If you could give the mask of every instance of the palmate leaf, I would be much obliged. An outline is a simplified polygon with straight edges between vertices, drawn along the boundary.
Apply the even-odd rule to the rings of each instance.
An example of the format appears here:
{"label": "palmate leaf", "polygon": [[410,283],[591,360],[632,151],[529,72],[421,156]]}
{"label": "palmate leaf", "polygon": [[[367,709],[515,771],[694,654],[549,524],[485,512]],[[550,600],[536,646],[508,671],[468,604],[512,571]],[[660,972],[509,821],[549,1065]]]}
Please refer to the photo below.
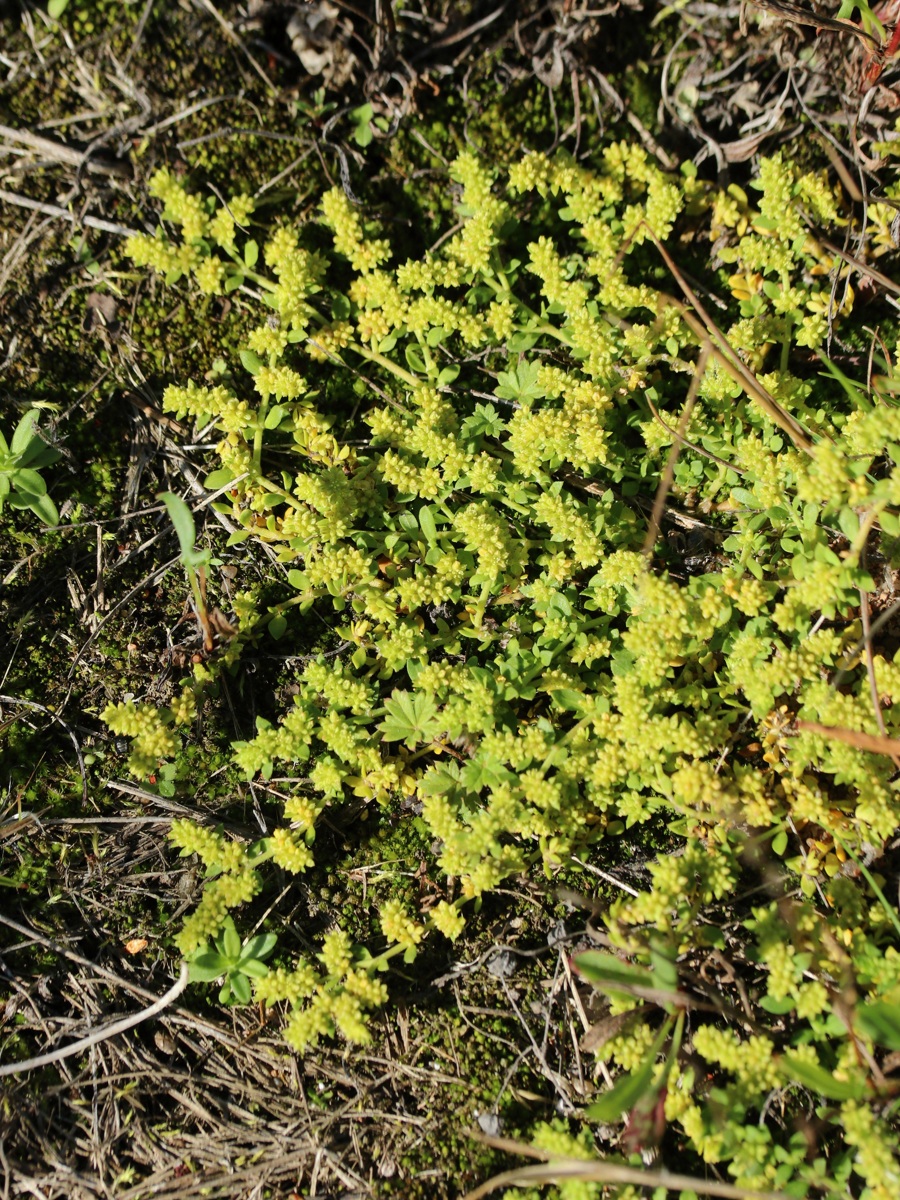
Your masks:
{"label": "palmate leaf", "polygon": [[426,796],[450,793],[458,784],[460,777],[460,767],[454,762],[447,762],[430,768],[422,777],[417,786],[417,795]]}
{"label": "palmate leaf", "polygon": [[479,794],[486,788],[495,787],[503,783],[515,783],[516,776],[496,757],[481,751],[467,763],[460,773],[459,781],[470,793]]}
{"label": "palmate leaf", "polygon": [[437,706],[431,696],[394,690],[389,701],[385,702],[386,718],[376,727],[382,731],[384,741],[404,741],[408,748],[414,748],[418,743],[430,741],[440,728],[440,723],[436,718]]}
{"label": "palmate leaf", "polygon": [[506,427],[506,423],[492,403],[485,404],[476,404],[474,412],[463,420],[461,431],[463,438],[475,438],[481,436],[499,438],[502,434]]}
{"label": "palmate leaf", "polygon": [[520,362],[514,371],[497,373],[498,384],[493,393],[500,399],[512,400],[527,404],[545,394],[538,382],[540,363],[536,362]]}

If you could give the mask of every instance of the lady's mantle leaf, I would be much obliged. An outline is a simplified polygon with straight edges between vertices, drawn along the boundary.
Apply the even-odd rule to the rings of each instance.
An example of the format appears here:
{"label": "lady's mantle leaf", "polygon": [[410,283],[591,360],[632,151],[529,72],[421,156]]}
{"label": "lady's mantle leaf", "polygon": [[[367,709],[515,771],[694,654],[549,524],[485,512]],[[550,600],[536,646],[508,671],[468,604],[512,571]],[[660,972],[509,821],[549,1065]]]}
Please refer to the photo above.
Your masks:
{"label": "lady's mantle leaf", "polygon": [[382,731],[384,741],[404,741],[408,748],[413,748],[420,742],[429,741],[439,729],[439,724],[436,719],[437,707],[433,699],[427,695],[417,695],[404,691],[394,690],[390,699],[384,705],[388,716],[376,727]]}

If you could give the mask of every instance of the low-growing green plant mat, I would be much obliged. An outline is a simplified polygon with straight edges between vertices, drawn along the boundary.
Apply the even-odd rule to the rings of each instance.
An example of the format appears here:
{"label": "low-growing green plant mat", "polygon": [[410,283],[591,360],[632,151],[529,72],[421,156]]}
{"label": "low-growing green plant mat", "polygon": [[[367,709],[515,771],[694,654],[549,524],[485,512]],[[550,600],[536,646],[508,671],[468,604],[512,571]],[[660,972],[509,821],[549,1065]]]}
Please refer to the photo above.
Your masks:
{"label": "low-growing green plant mat", "polygon": [[[900,671],[871,611],[887,609],[893,591],[880,583],[900,535],[900,411],[892,404],[894,346],[880,341],[878,378],[856,385],[822,351],[834,331],[852,330],[848,269],[815,236],[847,222],[844,202],[823,174],[803,173],[781,154],[762,161],[755,195],[663,173],[636,145],[610,143],[595,169],[527,153],[501,179],[469,152],[454,161],[459,221],[431,251],[403,260],[375,221],[334,188],[306,226],[258,226],[246,194],[216,206],[163,169],[151,182],[165,209],[158,234],[129,239],[133,262],[209,294],[252,293],[260,320],[238,362],[217,362],[206,381],[167,387],[163,406],[179,418],[219,426],[219,465],[205,481],[234,530],[227,545],[268,548],[275,600],[247,587],[170,708],[120,702],[102,714],[112,732],[133,737],[132,772],[145,777],[176,752],[223,675],[258,638],[288,638],[321,616],[333,630],[333,649],[302,667],[292,706],[233,749],[248,778],[309,772],[289,789],[278,829],[252,845],[186,819],[172,823],[172,844],[206,864],[206,893],[174,940],[199,979],[224,978],[221,999],[285,1006],[284,1037],[299,1052],[329,1036],[366,1044],[373,1011],[388,1003],[391,960],[412,963],[428,938],[458,938],[488,892],[538,866],[549,880],[576,855],[594,855],[661,815],[681,847],[651,864],[648,888],[605,912],[607,951],[576,965],[607,994],[614,1030],[596,1049],[616,1078],[584,1114],[607,1130],[626,1120],[622,1146],[634,1155],[664,1144],[697,1169],[716,1166],[749,1190],[890,1200],[898,1193],[895,1052],[900,1051],[900,959],[888,842],[896,832]],[[321,814],[350,799],[385,806],[419,827],[445,881],[443,898],[417,911],[393,896],[380,898],[381,942],[361,947],[336,925],[316,956],[267,967],[275,927],[242,944],[242,910],[273,885],[278,870],[301,875],[313,863]],[[711,239],[731,294],[724,316],[677,264]],[[590,1137],[547,1124],[537,1142],[556,1156],[589,1155]],[[195,593],[193,527],[173,509]],[[681,543],[653,495],[667,479]],[[869,227],[889,230],[893,209],[881,203],[868,208]],[[600,1195],[600,1183],[568,1181],[562,1196]]]}

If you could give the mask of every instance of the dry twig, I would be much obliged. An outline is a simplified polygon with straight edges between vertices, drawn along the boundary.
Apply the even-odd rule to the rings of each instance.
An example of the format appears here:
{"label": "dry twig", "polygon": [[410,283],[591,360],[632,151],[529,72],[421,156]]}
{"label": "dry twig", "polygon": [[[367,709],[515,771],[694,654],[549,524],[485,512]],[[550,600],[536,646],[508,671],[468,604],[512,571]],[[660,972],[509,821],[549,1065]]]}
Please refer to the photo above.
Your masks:
{"label": "dry twig", "polygon": [[663,1188],[670,1191],[693,1191],[701,1195],[721,1197],[725,1200],[787,1200],[783,1193],[760,1192],[713,1180],[696,1178],[663,1170],[652,1171],[635,1168],[616,1163],[559,1158],[550,1161],[550,1156],[526,1144],[509,1139],[489,1136],[473,1130],[468,1135],[474,1140],[505,1152],[545,1160],[538,1166],[518,1168],[498,1175],[465,1195],[461,1200],[479,1200],[503,1187],[550,1184],[571,1180],[595,1181],[607,1184],[624,1184],[642,1188]]}
{"label": "dry twig", "polygon": [[178,980],[163,996],[143,1010],[108,1024],[71,1044],[24,1061],[0,1065],[0,1077],[30,1071],[62,1060],[89,1049],[99,1043],[128,1030],[161,1012],[178,998],[186,988],[189,980],[189,968],[187,963],[183,961]]}

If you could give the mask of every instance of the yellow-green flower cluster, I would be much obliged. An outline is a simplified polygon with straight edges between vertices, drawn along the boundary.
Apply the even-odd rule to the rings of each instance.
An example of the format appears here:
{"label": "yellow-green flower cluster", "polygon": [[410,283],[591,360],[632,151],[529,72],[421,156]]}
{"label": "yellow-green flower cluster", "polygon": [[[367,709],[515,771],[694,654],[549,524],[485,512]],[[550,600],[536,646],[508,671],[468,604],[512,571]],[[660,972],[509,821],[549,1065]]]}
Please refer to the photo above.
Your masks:
{"label": "yellow-green flower cluster", "polygon": [[278,281],[272,292],[272,303],[283,324],[293,330],[307,330],[313,311],[309,303],[309,297],[319,291],[319,284],[326,265],[322,257],[301,247],[296,231],[280,226],[266,243],[265,256]]}
{"label": "yellow-green flower cluster", "polygon": [[342,991],[332,998],[331,1005],[331,1016],[338,1030],[349,1042],[359,1044],[366,1044],[371,1041],[371,1035],[366,1024],[363,1005],[360,998],[347,991]]}
{"label": "yellow-green flower cluster", "polygon": [[[557,1119],[551,1122],[539,1122],[532,1132],[532,1146],[549,1156],[550,1160],[561,1159],[579,1160],[589,1162],[596,1158],[596,1151],[589,1131],[583,1128],[577,1136],[572,1135],[564,1121]],[[561,1200],[597,1200],[603,1193],[603,1185],[596,1182],[573,1179],[563,1179],[558,1182],[558,1189]]]}
{"label": "yellow-green flower cluster", "polygon": [[149,267],[158,274],[167,275],[171,272],[182,274],[187,273],[199,264],[200,256],[194,247],[188,245],[174,246],[169,243],[162,231],[158,230],[154,235],[139,234],[133,235],[126,239],[124,248],[127,255],[139,267]]}
{"label": "yellow-green flower cluster", "polygon": [[506,844],[506,835],[517,832],[527,837],[549,835],[551,827],[536,810],[528,809],[508,785],[501,785],[492,789],[488,806],[477,812],[465,823],[459,821],[443,797],[427,796],[423,806],[423,814],[431,829],[444,843],[440,858],[440,866],[449,876],[460,878],[462,897],[469,898],[479,896],[497,886],[506,878],[523,870],[526,864],[523,849]]}
{"label": "yellow-green flower cluster", "polygon": [[272,764],[277,761],[305,761],[308,756],[315,723],[310,713],[301,705],[296,705],[286,716],[278,728],[274,728],[263,719],[257,719],[257,735],[250,741],[232,743],[234,760],[250,778],[260,770],[271,774]]}
{"label": "yellow-green flower cluster", "polygon": [[540,152],[530,151],[509,167],[509,189],[512,194],[519,194],[530,191],[536,191],[542,196],[546,197],[554,181],[554,171],[550,159]]}
{"label": "yellow-green flower cluster", "polygon": [[231,873],[241,870],[245,863],[245,851],[240,843],[228,840],[220,833],[189,819],[177,818],[171,824],[168,837],[173,844],[181,850],[182,856],[197,854],[208,868]]}
{"label": "yellow-green flower cluster", "polygon": [[498,229],[509,216],[509,206],[492,194],[492,177],[482,161],[473,152],[464,152],[457,157],[452,166],[452,174],[463,186],[462,206],[461,211],[465,217],[462,231],[450,240],[445,251],[448,258],[453,259],[472,272],[485,272],[489,270],[492,252],[498,241]]}
{"label": "yellow-green flower cluster", "polygon": [[[657,1033],[649,1023],[638,1023],[607,1041],[601,1049],[598,1056],[601,1060],[613,1062],[624,1071],[630,1072],[638,1068],[647,1058]],[[626,1001],[622,993],[622,1011],[629,1011],[633,1006],[633,997]]]}
{"label": "yellow-green flower cluster", "polygon": [[319,976],[313,967],[301,959],[291,971],[281,966],[271,970],[264,976],[254,979],[253,986],[255,999],[264,1003],[272,1004],[286,1000],[296,1005],[313,995],[319,983]]}
{"label": "yellow-green flower cluster", "polygon": [[310,780],[314,787],[327,798],[339,798],[343,796],[343,784],[347,773],[346,768],[342,770],[331,756],[323,756],[317,761],[310,774]]}
{"label": "yellow-green flower cluster", "polygon": [[650,924],[660,930],[687,933],[701,907],[731,892],[736,876],[735,866],[725,847],[717,847],[714,855],[698,843],[689,843],[683,855],[661,857],[650,868],[652,888],[629,902],[618,902],[613,909],[613,920],[621,926]]}
{"label": "yellow-green flower cluster", "polygon": [[[838,222],[842,202],[824,176],[803,173],[781,153],[761,162],[757,205],[735,184],[723,193],[691,172],[665,173],[639,145],[607,145],[595,168],[529,153],[504,176],[467,152],[455,161],[460,227],[433,249],[392,270],[388,243],[338,188],[322,201],[335,252],[312,254],[303,228],[280,227],[237,253],[237,232],[253,211],[245,196],[215,209],[167,174],[156,184],[170,232],[129,243],[135,259],[211,293],[249,278],[267,297],[242,359],[252,374],[231,386],[167,388],[166,410],[222,429],[221,465],[252,480],[232,490],[238,541],[259,536],[284,567],[297,607],[334,625],[338,653],[300,668],[288,713],[233,749],[248,775],[310,760],[306,793],[287,798],[282,825],[249,852],[217,832],[176,822],[173,839],[216,872],[178,941],[185,953],[203,944],[260,885],[260,867],[306,870],[322,808],[350,796],[387,805],[403,821],[400,797],[421,799],[424,831],[453,897],[415,915],[394,895],[379,912],[388,948],[375,960],[333,929],[317,964],[275,969],[255,984],[258,1000],[291,1003],[286,1037],[299,1050],[336,1033],[359,1045],[388,991],[373,972],[416,951],[433,931],[457,939],[465,903],[540,863],[549,875],[658,812],[688,844],[648,864],[646,887],[610,909],[610,938],[653,971],[662,952],[706,962],[743,863],[738,846],[775,858],[810,905],[773,904],[727,925],[738,971],[752,971],[770,1006],[753,1036],[690,1019],[688,1059],[672,1056],[666,1111],[705,1162],[723,1162],[740,1187],[822,1191],[804,1151],[779,1134],[764,1097],[781,1086],[785,1126],[798,1109],[787,1060],[862,1084],[868,1069],[828,1017],[834,988],[893,1003],[900,973],[885,910],[850,872],[851,852],[893,837],[900,815],[891,761],[838,739],[796,730],[796,718],[868,735],[900,730],[900,667],[875,654],[880,723],[858,651],[860,590],[874,592],[900,526],[900,417],[884,375],[834,401],[839,385],[792,363],[792,347],[817,348],[854,303],[833,254],[808,233],[808,222]],[[704,341],[688,311],[661,294],[654,238],[669,239],[677,221],[693,237],[708,227],[732,294],[724,337],[772,398],[809,431],[812,454],[771,421],[724,352],[707,362],[652,553],[641,554],[653,496]],[[898,1189],[878,1112],[856,1102],[840,1113],[862,1182],[880,1200]],[[187,687],[162,716],[134,707],[112,720],[156,754],[176,744],[166,722],[191,723],[196,693]],[[660,1027],[656,1016],[624,1030],[603,1051],[626,1072],[642,1065]],[[255,598],[235,601],[242,639],[281,624]],[[377,394],[367,444],[343,420],[368,393]],[[541,1134],[550,1153],[576,1153],[560,1127]],[[877,248],[886,247],[891,215],[873,206]],[[233,659],[230,648],[200,667],[207,682]],[[310,405],[319,388],[327,416]]]}
{"label": "yellow-green flower cluster", "polygon": [[694,1050],[709,1062],[717,1065],[735,1075],[736,1079],[752,1096],[764,1093],[777,1086],[780,1078],[778,1065],[774,1055],[774,1046],[770,1039],[764,1036],[752,1036],[741,1042],[732,1031],[721,1029],[712,1025],[703,1025],[694,1031],[692,1038]]}
{"label": "yellow-green flower cluster", "polygon": [[164,217],[172,222],[181,226],[183,236],[186,241],[193,241],[204,237],[208,230],[208,219],[205,206],[200,197],[193,193],[189,193],[168,169],[164,167],[153,174],[148,182],[148,191],[165,203]]}
{"label": "yellow-green flower cluster", "polygon": [[408,949],[414,949],[421,941],[425,933],[425,927],[409,916],[401,902],[397,900],[388,900],[381,906],[380,915],[380,923],[382,931],[389,943],[397,943]]}
{"label": "yellow-green flower cluster", "polygon": [[624,644],[637,658],[637,671],[641,680],[648,684],[661,682],[668,672],[671,663],[682,655],[692,640],[709,638],[713,627],[713,620],[703,616],[699,605],[686,591],[661,577],[643,573],[635,584],[632,610],[638,619],[632,622],[623,639]]}
{"label": "yellow-green flower cluster", "polygon": [[169,385],[163,390],[162,402],[164,409],[174,413],[179,419],[189,415],[199,421],[205,421],[229,408],[234,398],[228,390],[222,386],[210,387],[200,386],[190,382],[186,386]]}
{"label": "yellow-green flower cluster", "polygon": [[793,202],[796,189],[794,174],[790,164],[786,162],[780,151],[774,155],[761,160],[758,187],[761,193],[760,202],[760,211],[768,229],[777,231],[782,240],[792,242],[805,231],[800,216]]}
{"label": "yellow-green flower cluster", "polygon": [[320,1037],[332,1035],[337,1029],[351,1044],[366,1045],[373,1040],[366,1019],[366,1010],[380,1006],[387,1000],[387,990],[382,984],[365,976],[363,972],[350,972],[340,985],[318,985],[307,1007],[297,1007],[289,1017],[284,1032],[285,1039],[299,1054],[316,1043]]}
{"label": "yellow-green flower cluster", "polygon": [[308,663],[303,672],[303,679],[311,694],[320,695],[330,708],[345,708],[355,715],[359,715],[367,711],[372,704],[372,691],[363,681],[352,678],[341,663],[328,663],[324,658]]}
{"label": "yellow-green flower cluster", "polygon": [[304,840],[287,829],[279,828],[272,833],[269,843],[272,860],[279,866],[292,873],[301,873],[313,865],[314,859],[312,853]]}
{"label": "yellow-green flower cluster", "polygon": [[305,833],[313,829],[316,821],[323,808],[323,804],[320,799],[302,795],[295,795],[285,800],[284,813],[285,817],[297,832]]}
{"label": "yellow-green flower cluster", "polygon": [[465,929],[465,918],[456,906],[445,901],[441,901],[427,914],[437,930],[452,941],[456,940]]}
{"label": "yellow-green flower cluster", "polygon": [[176,724],[189,725],[197,716],[196,694],[193,687],[185,687],[177,697],[172,701],[171,708],[172,715]]}
{"label": "yellow-green flower cluster", "polygon": [[351,344],[353,340],[354,330],[350,322],[343,320],[337,320],[331,324],[318,327],[309,336],[306,346],[306,352],[313,361],[321,363],[338,358],[342,349]]}
{"label": "yellow-green flower cluster", "polygon": [[207,883],[199,905],[186,919],[182,928],[175,938],[175,944],[183,955],[187,956],[218,934],[229,911],[249,902],[260,891],[261,881],[256,870],[244,869],[233,873],[222,875]]}
{"label": "yellow-green flower cluster", "polygon": [[868,1200],[892,1200],[900,1187],[900,1145],[897,1138],[884,1121],[876,1118],[868,1106],[858,1101],[847,1101],[840,1107],[845,1140],[855,1149],[855,1169],[866,1183]]}
{"label": "yellow-green flower cluster", "polygon": [[[225,290],[225,280],[229,265],[209,250],[209,245],[203,239],[208,238],[236,260],[235,227],[246,223],[254,206],[253,200],[245,195],[232,197],[228,204],[217,209],[215,216],[209,218],[209,205],[196,194],[189,193],[181,182],[165,167],[151,177],[147,189],[165,203],[163,218],[181,227],[182,241],[180,245],[171,244],[160,230],[153,236],[141,234],[130,236],[126,242],[126,252],[138,266],[149,266],[159,274],[179,276],[191,272],[198,289],[206,295],[219,295]],[[238,262],[237,271],[243,270]]]}
{"label": "yellow-green flower cluster", "polygon": [[226,271],[225,264],[219,259],[215,257],[207,257],[202,259],[193,271],[195,281],[201,292],[207,295],[218,295],[223,292]]}
{"label": "yellow-green flower cluster", "polygon": [[586,567],[598,563],[602,553],[602,542],[576,500],[560,494],[545,493],[538,497],[533,510],[538,520],[549,528],[553,540],[571,543],[573,557],[580,567]]}
{"label": "yellow-green flower cluster", "polygon": [[254,388],[265,398],[273,396],[277,399],[295,399],[306,390],[304,382],[297,372],[286,366],[280,366],[272,367],[264,366],[259,369],[254,377]]}
{"label": "yellow-green flower cluster", "polygon": [[278,325],[275,317],[276,326],[267,323],[254,329],[249,335],[247,343],[250,350],[259,355],[277,359],[282,356],[289,342],[287,329]]}
{"label": "yellow-green flower cluster", "polygon": [[484,580],[492,580],[502,576],[518,577],[522,569],[523,560],[522,545],[511,535],[507,522],[486,503],[469,504],[458,512],[454,524],[455,528],[462,536],[466,547],[474,552],[477,558],[479,574]]}
{"label": "yellow-green flower cluster", "polygon": [[388,995],[386,986],[368,971],[352,965],[353,953],[352,943],[344,931],[335,928],[325,936],[320,960],[326,973],[322,975],[302,958],[291,972],[280,967],[254,983],[256,998],[269,1002],[289,1000],[294,1007],[284,1030],[285,1039],[299,1053],[316,1044],[319,1038],[339,1032],[351,1043],[366,1045],[372,1040],[366,1017],[367,1012],[384,1004]]}
{"label": "yellow-green flower cluster", "polygon": [[353,269],[363,274],[371,272],[389,258],[391,253],[389,243],[384,239],[374,238],[366,235],[361,221],[344,192],[338,188],[332,188],[323,196],[322,207],[323,221],[332,229],[336,251],[349,260]]}
{"label": "yellow-green flower cluster", "polygon": [[217,245],[229,252],[236,251],[236,226],[245,227],[255,207],[255,201],[247,193],[230,197],[228,204],[218,207],[214,216],[209,223],[208,234]]}
{"label": "yellow-green flower cluster", "polygon": [[337,978],[343,977],[349,971],[352,961],[352,942],[348,934],[340,928],[330,930],[323,940],[322,951],[319,957],[328,975]]}
{"label": "yellow-green flower cluster", "polygon": [[331,1012],[331,998],[326,991],[320,989],[314,995],[308,1006],[296,1009],[292,1012],[282,1032],[286,1042],[301,1054],[310,1046],[314,1046],[322,1036],[330,1036],[335,1032]]}
{"label": "yellow-green flower cluster", "polygon": [[367,1008],[374,1008],[382,1006],[387,1000],[388,994],[386,985],[366,971],[361,969],[351,969],[346,972],[341,982],[346,992],[355,997]]}
{"label": "yellow-green flower cluster", "polygon": [[174,754],[179,744],[176,736],[166,725],[160,711],[149,705],[127,701],[108,705],[99,716],[112,732],[133,738],[128,768],[134,776],[145,777],[154,773],[160,762]]}

